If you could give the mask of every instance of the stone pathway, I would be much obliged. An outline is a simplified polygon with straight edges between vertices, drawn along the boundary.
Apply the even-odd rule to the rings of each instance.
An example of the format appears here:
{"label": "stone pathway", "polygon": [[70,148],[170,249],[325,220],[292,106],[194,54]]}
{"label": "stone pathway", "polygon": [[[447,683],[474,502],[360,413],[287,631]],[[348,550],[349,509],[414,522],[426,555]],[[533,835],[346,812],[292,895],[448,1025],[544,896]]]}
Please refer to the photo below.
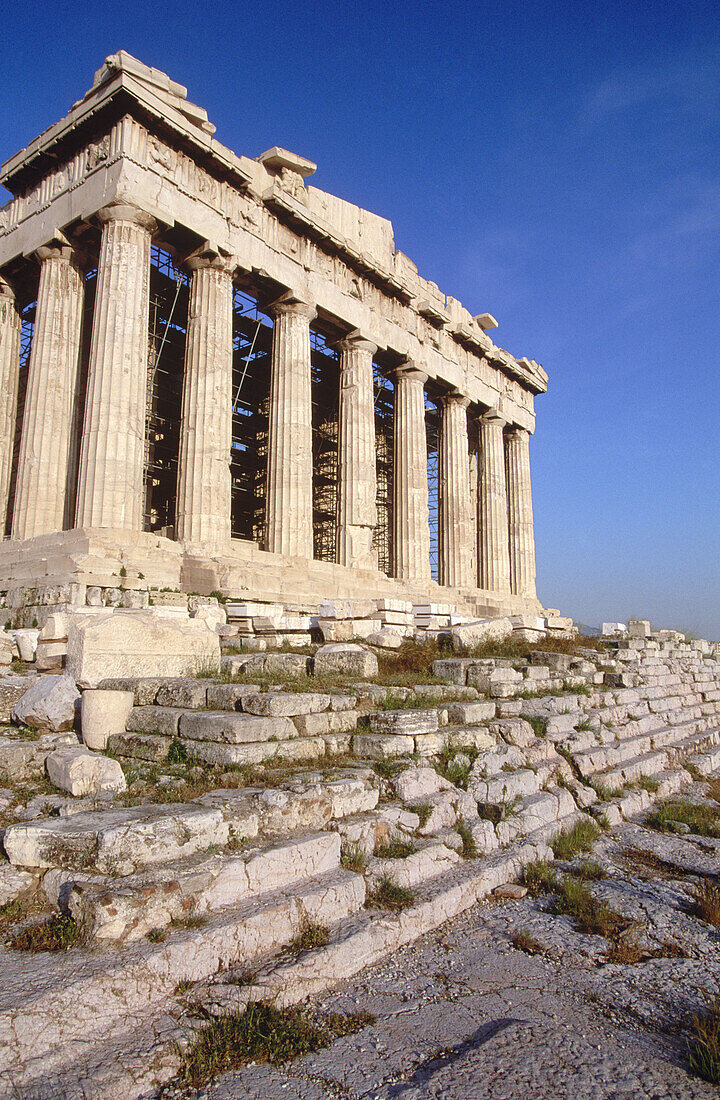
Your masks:
{"label": "stone pathway", "polygon": [[[602,1100],[625,1097],[641,1100],[718,1098],[720,1090],[690,1075],[685,1068],[682,1022],[702,1005],[702,988],[717,989],[720,982],[718,931],[684,912],[682,882],[628,864],[623,854],[628,840],[636,841],[639,827],[633,824],[599,845],[595,854],[612,874],[595,888],[619,909],[632,911],[644,896],[655,898],[647,938],[685,938],[690,958],[656,958],[633,965],[602,964],[604,939],[575,932],[569,919],[549,914],[544,897],[479,906],[338,989],[314,1001],[324,1011],[369,1011],[376,1015],[375,1024],[287,1067],[251,1066],[221,1078],[195,1095],[210,1100],[277,1097],[292,1100],[414,1100],[436,1097],[445,1100]],[[544,956],[530,955],[511,946],[511,936],[519,928],[529,929],[547,948]],[[661,850],[667,839],[642,829],[645,842]],[[696,844],[686,842],[688,862]]]}

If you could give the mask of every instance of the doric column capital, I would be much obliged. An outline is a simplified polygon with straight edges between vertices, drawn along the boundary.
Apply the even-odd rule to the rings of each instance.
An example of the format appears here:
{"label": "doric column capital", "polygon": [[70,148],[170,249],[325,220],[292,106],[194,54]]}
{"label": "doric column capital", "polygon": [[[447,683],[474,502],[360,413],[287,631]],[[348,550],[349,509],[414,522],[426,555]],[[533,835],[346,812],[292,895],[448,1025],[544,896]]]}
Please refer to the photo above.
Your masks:
{"label": "doric column capital", "polygon": [[413,359],[407,359],[395,369],[395,375],[396,379],[404,378],[408,381],[423,385],[428,379],[428,375],[420,369]]}
{"label": "doric column capital", "polygon": [[470,399],[458,391],[450,391],[450,392],[443,394],[440,401],[443,406],[454,406],[462,408],[467,408],[470,404]]}
{"label": "doric column capital", "polygon": [[274,318],[280,315],[293,315],[303,317],[310,321],[316,316],[316,309],[315,304],[310,302],[292,291],[287,291],[267,307]]}
{"label": "doric column capital", "polygon": [[110,222],[128,222],[145,229],[153,235],[157,230],[158,224],[154,217],[133,204],[127,203],[113,203],[98,211],[97,216],[102,224]]}
{"label": "doric column capital", "polygon": [[0,274],[0,299],[11,301],[16,301],[16,296],[15,291],[12,285]]}
{"label": "doric column capital", "polygon": [[69,260],[73,254],[73,247],[65,234],[56,229],[46,243],[35,250],[34,254],[36,259],[41,263],[47,260],[54,259],[62,259]]}
{"label": "doric column capital", "polygon": [[356,328],[348,334],[334,345],[341,352],[356,350],[368,352],[371,356],[377,352],[378,348],[376,344],[369,340]]}
{"label": "doric column capital", "polygon": [[498,426],[504,428],[507,423],[506,419],[502,416],[496,408],[492,408],[480,414],[478,419],[486,424]]}
{"label": "doric column capital", "polygon": [[508,437],[520,440],[529,439],[530,434],[527,429],[511,423],[508,427]]}
{"label": "doric column capital", "polygon": [[192,271],[203,269],[210,269],[225,274],[232,275],[237,270],[238,264],[230,253],[206,240],[202,246],[187,257],[183,263]]}

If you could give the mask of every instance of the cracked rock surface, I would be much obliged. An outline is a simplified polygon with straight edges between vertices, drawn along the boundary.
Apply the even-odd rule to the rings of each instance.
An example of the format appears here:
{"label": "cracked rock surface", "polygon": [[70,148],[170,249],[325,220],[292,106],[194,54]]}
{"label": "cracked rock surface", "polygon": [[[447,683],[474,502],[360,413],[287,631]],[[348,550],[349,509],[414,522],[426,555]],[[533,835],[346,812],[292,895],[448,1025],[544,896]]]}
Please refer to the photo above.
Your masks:
{"label": "cracked rock surface", "polygon": [[[206,1100],[279,1097],[295,1100],[422,1100],[434,1097],[446,1100],[598,1100],[626,1097],[636,1100],[717,1100],[719,1089],[689,1074],[685,1058],[685,1029],[691,1017],[703,1008],[703,992],[720,989],[720,933],[691,913],[688,891],[707,854],[707,839],[668,837],[631,823],[600,841],[593,855],[608,873],[602,881],[589,883],[594,895],[633,921],[643,960],[632,965],[607,962],[608,940],[576,931],[571,918],[553,913],[548,896],[479,906],[313,1002],[323,1011],[374,1013],[377,1022],[321,1051],[283,1067],[252,1065],[224,1076],[192,1096]],[[533,935],[540,953],[530,954],[513,946],[513,937],[521,929]],[[638,848],[674,863],[672,870],[652,865],[634,856]],[[652,956],[668,942],[676,944],[688,957]]]}

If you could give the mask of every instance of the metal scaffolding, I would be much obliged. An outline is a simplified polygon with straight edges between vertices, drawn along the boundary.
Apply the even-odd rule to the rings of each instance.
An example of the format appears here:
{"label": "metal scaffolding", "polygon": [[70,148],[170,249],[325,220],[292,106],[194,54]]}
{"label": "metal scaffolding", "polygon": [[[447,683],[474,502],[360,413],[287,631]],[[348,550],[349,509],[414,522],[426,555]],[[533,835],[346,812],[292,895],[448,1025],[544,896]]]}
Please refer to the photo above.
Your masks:
{"label": "metal scaffolding", "polygon": [[393,497],[393,434],[394,412],[394,391],[392,383],[378,363],[373,362],[377,485],[376,497],[377,523],[373,538],[373,545],[378,555],[378,568],[388,575],[392,573],[392,519]]}
{"label": "metal scaffolding", "polygon": [[27,381],[28,374],[27,369],[34,331],[37,302],[33,301],[24,307],[21,312],[20,360],[19,365],[17,412],[13,445],[9,491],[9,502],[6,515],[5,538],[10,536],[17,477]]}
{"label": "metal scaffolding", "polygon": [[189,277],[177,267],[170,253],[154,245],[151,250],[149,339],[148,346],[145,464],[145,490],[144,529],[174,535],[182,397],[182,388],[189,296]]}
{"label": "metal scaffolding", "polygon": [[264,545],[269,393],[272,339],[272,319],[259,309],[255,298],[236,287],[233,299],[233,384],[231,469],[232,485],[232,536]]}
{"label": "metal scaffolding", "polygon": [[427,464],[430,546],[430,566],[432,578],[437,581],[439,577],[439,445],[440,419],[437,399],[433,399],[433,395],[426,392],[425,399],[425,413],[427,448]]}
{"label": "metal scaffolding", "polygon": [[338,455],[339,358],[337,350],[330,345],[340,337],[322,331],[314,325],[310,327],[312,389],[313,511],[313,531],[314,559],[334,563],[336,556]]}

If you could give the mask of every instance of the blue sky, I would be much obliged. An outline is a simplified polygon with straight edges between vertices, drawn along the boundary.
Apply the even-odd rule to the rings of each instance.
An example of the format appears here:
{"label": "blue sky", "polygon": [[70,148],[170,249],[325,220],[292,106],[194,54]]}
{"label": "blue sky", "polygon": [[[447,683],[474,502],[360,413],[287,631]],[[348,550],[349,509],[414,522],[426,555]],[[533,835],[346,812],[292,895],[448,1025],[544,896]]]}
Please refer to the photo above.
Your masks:
{"label": "blue sky", "polygon": [[537,401],[538,424],[532,445],[539,595],[544,602],[589,623],[635,615],[720,639],[719,381],[720,305],[720,13],[716,2],[627,0],[463,3],[249,0],[211,4],[145,1],[9,3],[3,10],[1,159],[6,159],[57,118],[87,89],[106,55],[122,47],[188,86],[189,98],[207,108],[221,142],[250,157],[277,143],[318,162],[314,184],[393,220],[396,242],[426,274],[475,313],[490,311],[500,321],[495,340],[516,354],[537,358],[550,374],[550,391]]}

